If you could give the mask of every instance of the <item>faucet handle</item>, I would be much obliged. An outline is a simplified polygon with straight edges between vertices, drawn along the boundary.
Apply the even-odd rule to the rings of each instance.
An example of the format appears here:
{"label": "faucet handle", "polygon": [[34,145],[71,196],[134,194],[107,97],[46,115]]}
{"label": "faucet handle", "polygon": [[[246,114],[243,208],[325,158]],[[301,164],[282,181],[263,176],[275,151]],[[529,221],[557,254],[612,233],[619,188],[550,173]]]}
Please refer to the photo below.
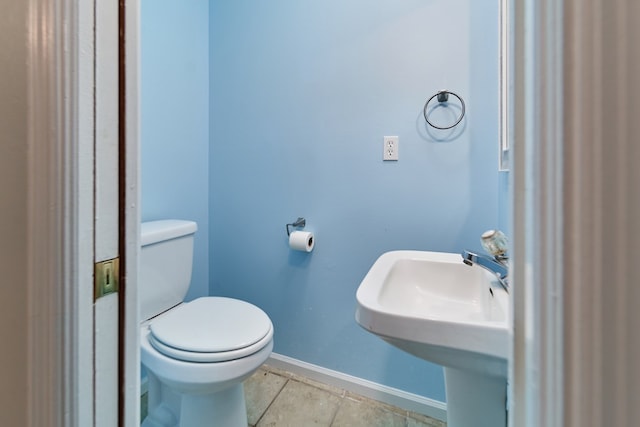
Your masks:
{"label": "faucet handle", "polygon": [[504,233],[499,230],[489,230],[484,232],[481,236],[481,242],[482,246],[487,252],[495,257],[502,260],[507,258],[506,254],[508,249],[508,242],[507,238]]}

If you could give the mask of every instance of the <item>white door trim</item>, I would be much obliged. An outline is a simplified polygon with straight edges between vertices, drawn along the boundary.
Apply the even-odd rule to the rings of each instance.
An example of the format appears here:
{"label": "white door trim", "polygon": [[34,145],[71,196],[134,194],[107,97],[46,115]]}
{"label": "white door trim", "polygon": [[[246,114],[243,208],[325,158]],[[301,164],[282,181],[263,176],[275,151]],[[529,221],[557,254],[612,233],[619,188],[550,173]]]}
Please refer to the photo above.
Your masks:
{"label": "white door trim", "polygon": [[29,34],[28,165],[28,248],[27,252],[29,271],[27,286],[29,298],[29,386],[28,390],[29,426],[47,425],[72,426],[90,425],[93,419],[92,281],[93,271],[93,136],[92,75],[93,49],[82,50],[81,33],[94,31],[83,25],[82,13],[94,13],[70,0],[30,0],[27,26]]}
{"label": "white door trim", "polygon": [[562,293],[563,261],[563,115],[564,108],[563,89],[563,19],[562,1],[540,0],[535,2],[514,1],[515,35],[514,63],[515,67],[515,111],[513,159],[514,243],[513,256],[514,340],[513,374],[512,378],[514,401],[510,425],[523,426],[563,426],[563,316]]}
{"label": "white door trim", "polygon": [[514,146],[514,254],[515,346],[513,379],[515,403],[511,421],[514,426],[583,427],[634,425],[640,417],[640,369],[636,361],[640,359],[640,286],[635,245],[640,239],[640,145],[636,142],[640,131],[640,53],[636,41],[640,39],[640,6],[636,0],[542,0],[535,2],[516,1],[516,134]]}
{"label": "white door trim", "polygon": [[[26,286],[28,294],[28,389],[26,398],[30,426],[91,426],[94,421],[93,283],[94,217],[94,66],[95,45],[94,32],[95,3],[91,1],[61,0],[29,0],[27,26],[28,38],[28,171],[28,235],[27,262],[29,270]],[[139,373],[137,300],[136,296],[139,213],[138,62],[139,1],[127,0],[127,37],[126,164],[127,186],[125,192],[126,211],[125,242],[127,257],[123,266],[127,280],[124,314],[125,324],[125,342],[124,426],[139,426]]]}

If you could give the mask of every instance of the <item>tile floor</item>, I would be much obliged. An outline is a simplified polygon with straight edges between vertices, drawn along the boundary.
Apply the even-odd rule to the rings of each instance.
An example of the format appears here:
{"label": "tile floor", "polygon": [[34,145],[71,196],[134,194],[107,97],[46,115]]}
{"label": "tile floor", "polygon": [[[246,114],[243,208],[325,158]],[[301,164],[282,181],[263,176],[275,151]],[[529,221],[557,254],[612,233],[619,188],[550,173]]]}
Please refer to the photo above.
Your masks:
{"label": "tile floor", "polygon": [[[379,402],[288,372],[271,367],[265,364],[244,383],[249,427],[434,427],[446,427],[446,423],[423,415],[411,412]],[[142,398],[142,417],[146,416],[146,393]]]}
{"label": "tile floor", "polygon": [[379,402],[284,371],[265,365],[244,383],[249,426],[254,427],[305,427],[309,426],[330,427],[445,427],[446,423]]}

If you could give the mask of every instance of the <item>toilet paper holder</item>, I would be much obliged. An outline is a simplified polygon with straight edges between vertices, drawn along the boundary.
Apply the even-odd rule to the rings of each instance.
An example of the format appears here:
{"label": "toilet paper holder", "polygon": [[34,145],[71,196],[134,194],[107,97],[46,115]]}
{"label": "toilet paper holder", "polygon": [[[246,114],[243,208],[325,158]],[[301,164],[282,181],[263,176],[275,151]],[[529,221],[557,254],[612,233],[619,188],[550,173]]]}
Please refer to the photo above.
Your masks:
{"label": "toilet paper holder", "polygon": [[292,223],[286,224],[287,237],[288,236],[290,236],[290,232],[289,227],[301,227],[301,228],[305,227],[306,223],[306,222],[305,218],[299,217],[298,218],[298,219]]}

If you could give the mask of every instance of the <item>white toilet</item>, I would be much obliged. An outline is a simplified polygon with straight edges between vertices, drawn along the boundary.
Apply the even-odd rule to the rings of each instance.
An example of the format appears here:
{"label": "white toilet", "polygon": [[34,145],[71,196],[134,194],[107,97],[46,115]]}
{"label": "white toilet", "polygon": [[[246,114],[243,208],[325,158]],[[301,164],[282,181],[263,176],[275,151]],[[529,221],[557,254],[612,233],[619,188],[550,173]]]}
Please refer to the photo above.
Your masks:
{"label": "white toilet", "polygon": [[183,304],[191,279],[193,252],[193,238],[198,226],[195,222],[178,220],[164,220],[143,223],[141,233],[140,280],[139,292],[141,327],[141,360],[148,377],[148,415],[142,427],[204,427],[208,426],[247,427],[246,409],[242,382],[258,369],[271,354],[273,346],[273,326],[268,316],[258,307],[243,301],[220,297],[203,297]]}

